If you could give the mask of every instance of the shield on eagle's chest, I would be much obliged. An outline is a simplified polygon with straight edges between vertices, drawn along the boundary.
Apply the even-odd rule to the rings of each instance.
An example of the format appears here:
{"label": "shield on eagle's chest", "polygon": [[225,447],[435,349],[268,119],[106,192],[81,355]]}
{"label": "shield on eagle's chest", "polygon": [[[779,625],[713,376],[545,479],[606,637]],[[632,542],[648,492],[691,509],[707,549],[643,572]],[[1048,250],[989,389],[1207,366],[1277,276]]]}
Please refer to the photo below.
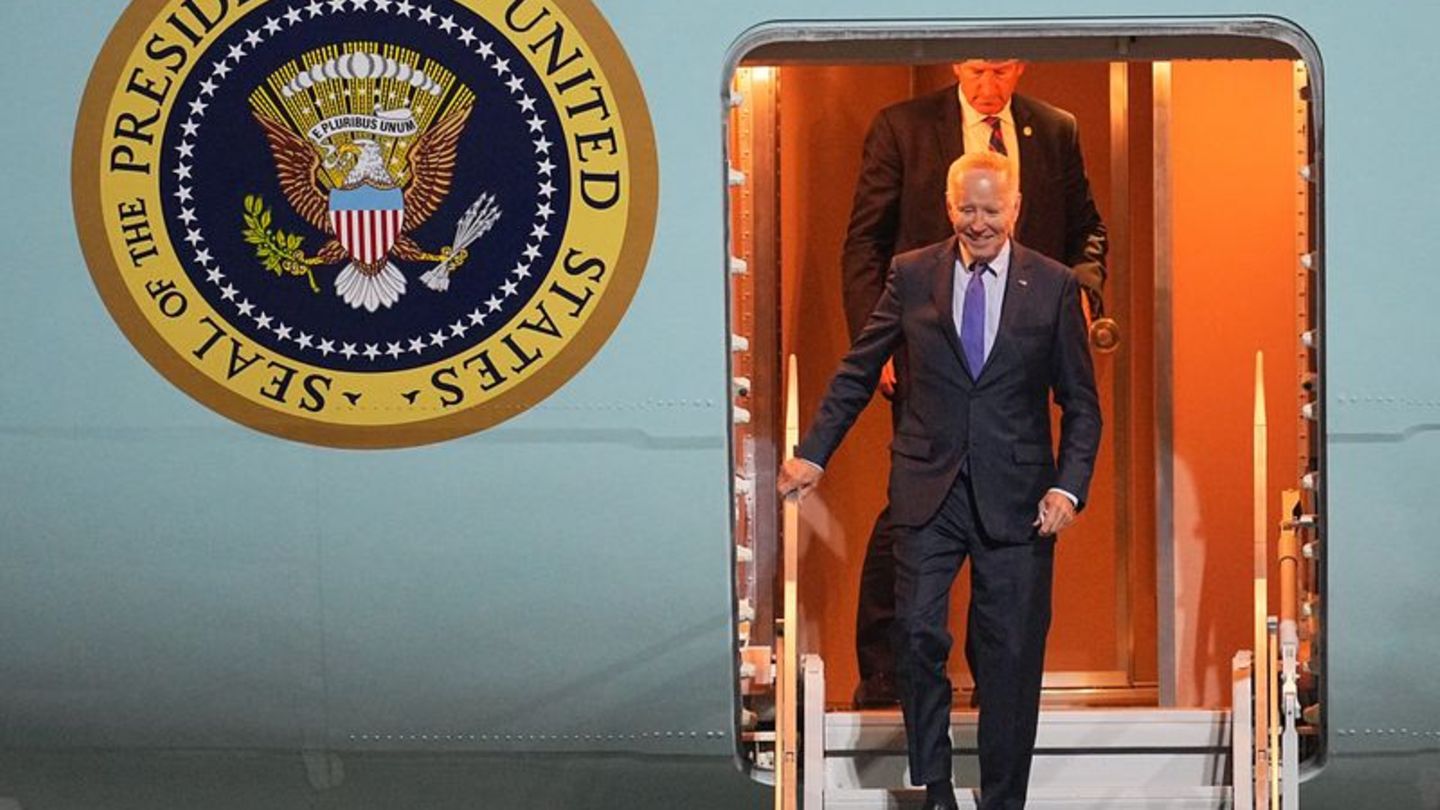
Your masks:
{"label": "shield on eagle's chest", "polygon": [[386,258],[402,230],[404,219],[404,194],[399,188],[381,189],[366,185],[353,189],[333,189],[329,198],[329,214],[331,223],[337,238],[353,259],[363,264],[374,265]]}

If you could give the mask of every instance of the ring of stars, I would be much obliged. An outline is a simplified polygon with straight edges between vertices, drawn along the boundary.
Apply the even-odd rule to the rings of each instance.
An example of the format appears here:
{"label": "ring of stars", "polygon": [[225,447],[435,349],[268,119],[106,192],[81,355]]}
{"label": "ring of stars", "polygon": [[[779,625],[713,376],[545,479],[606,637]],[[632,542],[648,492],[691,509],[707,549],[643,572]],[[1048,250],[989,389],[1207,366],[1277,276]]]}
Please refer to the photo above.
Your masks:
{"label": "ring of stars", "polygon": [[[182,141],[175,147],[180,159],[174,171],[179,185],[173,195],[182,207],[178,218],[186,226],[183,241],[189,245],[198,264],[223,301],[231,304],[239,316],[250,319],[258,329],[271,331],[280,342],[293,342],[299,349],[316,352],[325,359],[336,353],[350,361],[360,355],[373,362],[383,355],[395,360],[406,354],[418,356],[462,337],[504,309],[507,300],[518,295],[519,283],[532,275],[533,263],[542,255],[540,247],[549,232],[549,220],[555,215],[554,198],[558,190],[551,180],[556,166],[550,159],[550,149],[558,145],[546,138],[545,130],[549,123],[536,112],[537,99],[527,93],[525,80],[510,69],[508,60],[499,58],[491,43],[480,38],[472,27],[461,27],[452,16],[440,16],[425,1],[405,0],[302,0],[278,16],[267,16],[246,32],[244,40],[229,47],[227,54],[209,65],[210,72],[188,105],[189,115],[181,127]],[[286,29],[328,15],[365,11],[391,14],[425,24],[450,36],[490,67],[522,114],[532,139],[539,198],[530,235],[533,239],[509,273],[510,279],[494,294],[452,324],[432,332],[405,339],[360,345],[308,333],[281,322],[259,309],[234,286],[207,247],[197,220],[192,187],[184,184],[193,181],[195,141],[213,97],[228,76],[267,39]]]}

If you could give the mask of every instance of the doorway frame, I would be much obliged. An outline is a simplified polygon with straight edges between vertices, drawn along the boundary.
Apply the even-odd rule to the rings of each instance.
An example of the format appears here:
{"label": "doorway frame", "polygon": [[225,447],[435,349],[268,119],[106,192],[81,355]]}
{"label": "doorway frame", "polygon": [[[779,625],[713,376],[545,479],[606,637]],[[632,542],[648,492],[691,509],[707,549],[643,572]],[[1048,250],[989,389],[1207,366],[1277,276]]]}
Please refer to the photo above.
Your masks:
{"label": "doorway frame", "polygon": [[[731,87],[736,72],[745,60],[770,65],[920,64],[989,55],[1047,61],[1104,60],[1123,69],[1126,62],[1160,62],[1210,58],[1300,60],[1308,71],[1313,192],[1309,212],[1313,248],[1311,322],[1322,336],[1325,319],[1324,105],[1325,79],[1319,48],[1306,31],[1287,19],[1268,16],[1221,16],[1213,17],[1106,17],[1045,20],[992,19],[870,20],[863,21],[789,20],[761,23],[742,33],[726,52],[721,75],[721,145],[726,167],[731,165]],[[1158,702],[1161,707],[1174,706],[1177,687],[1174,545],[1172,430],[1168,359],[1170,266],[1169,245],[1161,231],[1169,201],[1161,167],[1162,127],[1157,93],[1155,119],[1156,162],[1155,185],[1156,383],[1155,421]],[[1313,497],[1322,538],[1327,499],[1325,465],[1326,412],[1321,407],[1314,421],[1311,446],[1319,474]],[[1314,340],[1314,402],[1324,402],[1325,340]],[[1315,657],[1326,672],[1327,600],[1321,599]],[[1128,196],[1129,177],[1115,177],[1117,161],[1112,161],[1112,197]],[[1112,78],[1112,153],[1116,149],[1114,100],[1129,100]],[[1322,594],[1328,589],[1324,554],[1319,557],[1317,589]],[[726,248],[731,244],[731,207],[728,198],[723,206]],[[1327,739],[1322,725],[1318,762],[1323,762]],[[1320,679],[1321,705],[1328,700],[1328,682]],[[1106,680],[1113,682],[1113,673],[1094,673]]]}

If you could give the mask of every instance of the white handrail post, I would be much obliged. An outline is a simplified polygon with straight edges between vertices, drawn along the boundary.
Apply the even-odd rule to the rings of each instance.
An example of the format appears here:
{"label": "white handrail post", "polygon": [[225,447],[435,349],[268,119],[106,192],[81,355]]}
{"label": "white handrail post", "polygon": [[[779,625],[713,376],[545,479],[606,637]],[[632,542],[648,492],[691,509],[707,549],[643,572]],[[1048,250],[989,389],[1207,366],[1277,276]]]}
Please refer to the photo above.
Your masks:
{"label": "white handrail post", "polygon": [[1253,526],[1254,644],[1252,666],[1254,745],[1254,785],[1256,808],[1270,807],[1270,697],[1272,690],[1270,678],[1270,633],[1268,623],[1268,568],[1270,557],[1268,550],[1269,523],[1267,517],[1267,453],[1268,431],[1264,379],[1264,352],[1256,351],[1255,366],[1252,475],[1253,479]]}
{"label": "white handrail post", "polygon": [[[800,676],[798,664],[799,632],[797,582],[798,578],[799,515],[797,495],[785,498],[781,541],[783,588],[782,616],[776,634],[777,676],[776,680],[775,797],[775,810],[798,810],[797,716],[798,712],[796,697]],[[791,459],[799,440],[797,359],[792,353],[787,362],[785,441],[783,459]]]}
{"label": "white handrail post", "polygon": [[1255,810],[1254,797],[1254,764],[1253,715],[1252,710],[1254,667],[1254,656],[1249,650],[1235,653],[1232,664],[1232,711],[1231,715],[1232,785],[1235,810]]}
{"label": "white handrail post", "polygon": [[825,682],[823,661],[819,655],[809,654],[804,657],[804,736],[802,746],[804,767],[802,771],[804,810],[824,810],[824,794],[827,777],[825,770]]}

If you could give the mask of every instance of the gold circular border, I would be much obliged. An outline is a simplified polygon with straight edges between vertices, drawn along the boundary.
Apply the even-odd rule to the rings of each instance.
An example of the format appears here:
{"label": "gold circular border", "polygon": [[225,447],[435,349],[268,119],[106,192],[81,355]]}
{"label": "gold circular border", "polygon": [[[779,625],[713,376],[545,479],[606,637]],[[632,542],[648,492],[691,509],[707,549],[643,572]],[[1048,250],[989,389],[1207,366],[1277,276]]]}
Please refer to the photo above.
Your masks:
{"label": "gold circular border", "polygon": [[108,36],[87,81],[77,121],[72,152],[72,205],[80,244],[92,279],[113,319],[144,358],[172,384],[208,408],[240,424],[279,437],[310,444],[340,448],[367,449],[412,447],[441,442],[483,430],[525,412],[554,393],[596,355],[623,318],[644,273],[653,242],[658,211],[658,168],[652,122],[640,82],[618,37],[590,0],[547,0],[573,21],[606,74],[609,92],[617,101],[631,155],[631,209],[610,284],[589,319],[550,361],[512,390],[452,415],[390,427],[328,424],[273,411],[231,391],[188,363],[150,324],[121,280],[121,271],[108,244],[98,189],[105,118],[123,67],[148,27],[170,0],[133,0]]}

